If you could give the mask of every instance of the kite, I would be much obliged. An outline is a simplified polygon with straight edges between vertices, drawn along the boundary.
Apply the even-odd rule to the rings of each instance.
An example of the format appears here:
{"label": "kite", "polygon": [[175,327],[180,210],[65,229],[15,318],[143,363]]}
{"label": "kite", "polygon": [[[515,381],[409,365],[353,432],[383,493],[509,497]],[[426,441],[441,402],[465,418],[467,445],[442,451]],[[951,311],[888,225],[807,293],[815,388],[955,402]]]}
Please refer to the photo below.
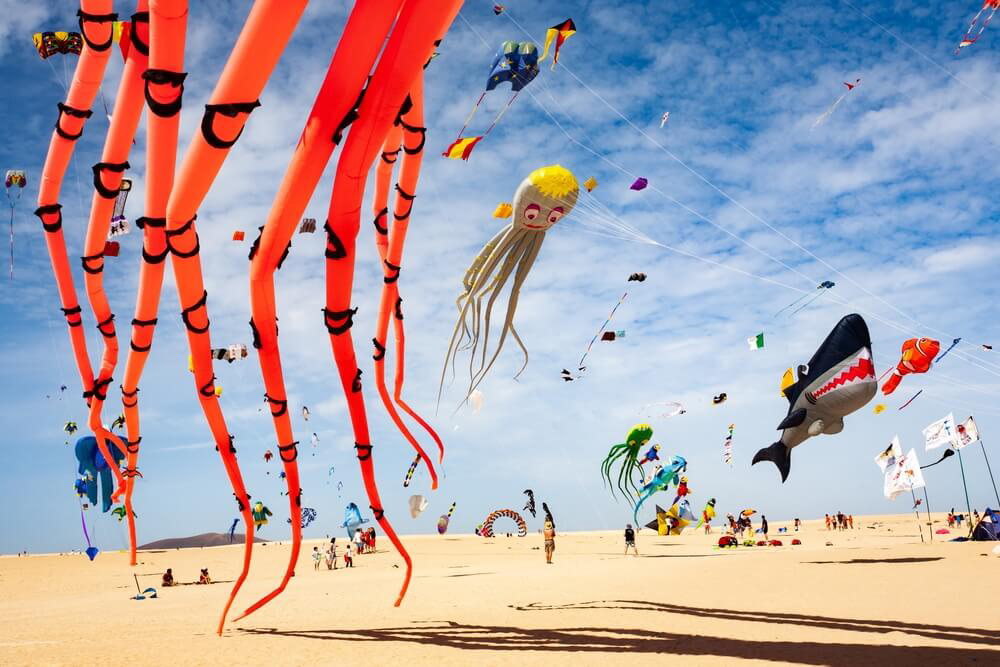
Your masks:
{"label": "kite", "polygon": [[[211,351],[212,358],[216,360],[224,360],[231,364],[236,360],[248,357],[248,350],[246,344],[234,344],[224,348],[213,348]],[[189,370],[193,370],[192,358],[189,355]]]}
{"label": "kite", "polygon": [[534,495],[533,490],[529,489],[525,489],[523,493],[527,496],[527,500],[525,505],[523,509],[531,514],[533,518],[536,517],[536,507]]}
{"label": "kite", "polygon": [[552,514],[549,509],[546,503],[544,501],[542,504],[543,511],[545,514],[545,521],[552,524],[552,527],[555,528],[555,523]]}
{"label": "kite", "polygon": [[260,528],[268,523],[267,517],[273,514],[263,503],[258,501],[253,507],[252,514],[255,528],[259,530]]}
{"label": "kite", "polygon": [[[629,292],[626,290],[618,300],[588,345],[577,365],[577,370],[581,373],[586,370],[585,361],[591,350],[594,343],[599,339],[602,341],[613,341],[626,335],[624,330],[611,332],[605,330],[619,308],[628,296]],[[634,273],[629,276],[627,282],[644,282],[646,277],[645,274]],[[563,369],[562,378],[568,382],[583,376],[574,376],[567,370]]]}
{"label": "kite", "polygon": [[733,457],[732,453],[734,424],[730,424],[728,428],[728,433],[724,442],[724,462],[732,467],[733,464]]}
{"label": "kite", "polygon": [[67,433],[71,435],[78,430],[77,422],[69,421],[65,423],[63,430]]}
{"label": "kite", "polygon": [[[317,518],[317,512],[314,508],[304,507],[301,510],[300,523],[303,530]],[[285,521],[290,524],[292,523],[291,517]]]}
{"label": "kite", "polygon": [[692,523],[696,518],[690,508],[690,504],[688,500],[684,499],[679,503],[675,502],[665,514],[667,518],[671,520],[671,526],[669,532],[670,535],[680,535],[686,527]]}
{"label": "kite", "polygon": [[[509,40],[503,42],[494,58],[484,90],[473,107],[457,137],[442,154],[446,158],[467,160],[475,146],[490,133],[513,103],[520,91],[532,81],[539,73],[538,63],[539,59],[536,45],[529,41],[520,42]],[[511,86],[512,96],[490,125],[482,135],[463,138],[463,134],[468,127],[488,92],[493,91],[499,84],[508,82]]]}
{"label": "kite", "polygon": [[713,397],[712,401],[714,405],[719,405],[725,402],[728,398],[727,393],[723,392]]}
{"label": "kite", "polygon": [[620,330],[618,331],[606,331],[601,334],[601,342],[612,342],[619,338],[623,338],[625,335],[625,330]]}
{"label": "kite", "polygon": [[748,508],[740,511],[740,516],[748,518],[751,517],[758,512],[754,509]]}
{"label": "kite", "polygon": [[548,29],[546,35],[542,56],[538,60],[539,62],[544,61],[548,54],[550,46],[555,40],[551,69],[554,70],[558,61],[561,48],[565,41],[576,32],[576,26],[572,19],[570,18]]}
{"label": "kite", "polygon": [[115,418],[111,425],[109,429],[113,430],[116,428],[124,427],[125,423],[125,418],[123,414],[122,414]]}
{"label": "kite", "polygon": [[232,241],[237,242],[241,242],[245,240],[245,232],[241,230],[234,230],[232,237]]}
{"label": "kite", "polygon": [[403,487],[407,488],[412,480],[412,478],[420,462],[421,458],[419,454],[418,454],[410,465],[404,478]]}
{"label": "kite", "polygon": [[652,403],[645,405],[640,409],[640,413],[648,419],[661,418],[668,418],[682,414],[686,414],[686,410],[681,403],[672,401],[666,401],[664,402]]}
{"label": "kite", "polygon": [[630,186],[630,190],[640,191],[646,188],[648,184],[648,180],[643,177],[638,177]]}
{"label": "kite", "polygon": [[233,542],[236,528],[241,518],[237,517],[233,522],[229,531],[229,538],[230,544]]}
{"label": "kite", "polygon": [[798,366],[798,380],[785,391],[789,406],[787,414],[777,428],[782,431],[781,438],[773,444],[758,451],[752,461],[752,465],[762,461],[770,461],[776,465],[784,482],[789,474],[791,450],[809,438],[823,434],[838,434],[844,429],[844,417],[864,407],[874,396],[877,389],[869,330],[863,318],[857,314],[850,314],[841,319],[819,347],[807,364]]}
{"label": "kite", "polygon": [[111,449],[112,462],[110,466],[100,450],[95,436],[87,436],[77,440],[74,449],[75,456],[79,464],[78,473],[84,477],[86,494],[91,504],[96,506],[98,499],[98,485],[100,485],[100,493],[102,512],[106,513],[112,508],[112,476],[114,470],[119,469],[121,462],[124,458],[124,453],[116,448]]}
{"label": "kite", "polygon": [[675,505],[683,498],[690,494],[690,490],[688,486],[688,478],[682,475],[680,478],[675,497],[671,505]]}
{"label": "kite", "polygon": [[746,339],[750,350],[753,351],[764,348],[764,333],[762,332]]}
{"label": "kite", "polygon": [[516,512],[510,509],[501,509],[490,513],[480,528],[480,535],[485,538],[494,537],[493,526],[496,519],[503,517],[509,518],[516,523],[518,530],[518,537],[525,537],[527,534],[527,527],[522,517]]}
{"label": "kite", "polygon": [[634,282],[644,282],[648,276],[644,273],[633,273],[629,275],[628,282],[636,281]]}
{"label": "kite", "polygon": [[[977,41],[1000,7],[1000,0],[985,0],[980,10],[973,18],[968,29],[953,54],[958,55],[961,49],[971,45]],[[980,17],[988,10],[990,11],[980,23]],[[979,30],[973,34],[978,23]]]}
{"label": "kite", "polygon": [[493,218],[500,219],[504,219],[508,218],[512,215],[513,211],[513,206],[509,203],[500,203],[496,208],[493,214]]}
{"label": "kite", "polygon": [[940,349],[939,341],[928,338],[912,338],[903,342],[901,350],[902,356],[892,374],[882,387],[883,395],[889,395],[897,388],[904,375],[910,374],[925,373],[929,370]]}
{"label": "kite", "polygon": [[[126,509],[122,506],[120,506],[115,508],[111,511],[111,515],[116,517],[120,523],[127,516]],[[133,511],[132,516],[136,516]]]}
{"label": "kite", "polygon": [[669,120],[670,112],[668,111],[663,114],[661,118],[660,124],[659,128],[663,128],[668,121]]}
{"label": "kite", "polygon": [[428,501],[421,495],[412,495],[409,499],[409,507],[411,518],[416,518],[425,510],[428,505]]}
{"label": "kite", "polygon": [[10,208],[10,278],[13,279],[14,261],[14,221],[16,205],[27,182],[25,172],[21,170],[7,170],[5,178],[6,194]]}
{"label": "kite", "polygon": [[887,406],[884,404],[879,403],[874,406],[873,411],[874,414],[879,414],[883,412],[886,408]]}
{"label": "kite", "polygon": [[273,452],[272,454],[271,450],[266,450],[263,456],[265,462],[269,462],[273,457]]}
{"label": "kite", "polygon": [[659,452],[661,448],[659,444],[655,444],[646,451],[641,459],[637,461],[637,462],[640,467],[644,464],[654,461],[659,461]]}
{"label": "kite", "polygon": [[962,339],[960,338],[956,338],[952,340],[952,344],[939,355],[934,362],[935,364],[939,363],[946,355],[960,343]]}
{"label": "kite", "polygon": [[341,526],[345,528],[349,539],[353,538],[357,529],[363,524],[368,523],[368,519],[362,519],[359,508],[355,503],[351,502],[345,508],[345,518]]}
{"label": "kite", "polygon": [[308,408],[309,407],[303,406],[302,409],[302,416],[305,421],[308,421],[310,416],[310,412]]}
{"label": "kite", "polygon": [[897,410],[902,410],[911,404],[918,396],[922,394],[923,390],[922,388],[921,390],[917,391],[913,396],[902,405]]}
{"label": "kite", "polygon": [[33,41],[36,49],[43,61],[56,54],[68,54],[81,55],[83,47],[83,40],[79,32],[54,31],[33,33]]}
{"label": "kite", "polygon": [[642,474],[641,467],[638,461],[640,449],[647,444],[653,435],[653,428],[647,424],[637,424],[631,428],[627,435],[624,443],[617,444],[612,447],[601,465],[601,470],[606,486],[611,487],[612,496],[616,495],[611,480],[611,469],[616,463],[620,463],[617,486],[624,496],[631,502],[631,491],[635,491],[638,495],[639,490],[633,478],[634,473],[638,472],[641,480]]}
{"label": "kite", "polygon": [[687,460],[680,456],[674,456],[667,467],[658,466],[651,479],[643,485],[639,492],[639,497],[633,511],[634,522],[638,525],[638,512],[644,502],[656,492],[667,489],[670,483],[679,484],[678,476],[687,469]]}
{"label": "kite", "polygon": [[85,536],[88,546],[85,552],[91,562],[93,561],[99,553],[99,549],[93,546],[91,542],[87,528],[83,510],[81,508],[81,519],[84,536]]}
{"label": "kite", "polygon": [[991,351],[993,350],[993,346],[989,344],[981,344],[981,345],[984,350],[988,350]]}
{"label": "kite", "polygon": [[115,257],[119,256],[120,250],[120,246],[119,242],[111,241],[107,241],[104,245],[102,253],[102,257]]}
{"label": "kite", "polygon": [[597,187],[598,183],[597,179],[593,177],[589,177],[588,179],[584,181],[583,185],[585,189],[589,192],[591,192]]}
{"label": "kite", "polygon": [[829,290],[835,287],[836,283],[829,281],[822,281],[816,288],[819,292],[815,294],[807,292],[775,313],[774,317],[776,317],[789,308],[795,306],[808,298],[809,300],[791,313],[790,312],[789,317],[793,316],[825,294]]}
{"label": "kite", "polygon": [[786,389],[795,383],[795,378],[794,373],[792,368],[788,368],[784,373],[781,380],[780,385],[780,395],[784,398]]}
{"label": "kite", "polygon": [[[470,381],[465,395],[467,399],[485,377],[500,353],[509,332],[524,353],[524,364],[515,379],[528,364],[527,350],[514,328],[513,321],[522,286],[538,255],[548,229],[573,210],[579,193],[577,181],[570,171],[556,164],[537,169],[521,182],[514,196],[515,218],[485,245],[466,272],[463,282],[463,291],[456,301],[459,314],[448,348],[439,384],[438,405],[443,389],[445,374],[449,365],[454,366],[457,350],[468,336],[470,352]],[[514,275],[503,323],[494,352],[487,363],[487,345],[491,332],[490,322],[495,303],[504,291],[512,273]],[[477,369],[474,364],[477,354],[482,354]],[[482,307],[484,298],[488,302]]]}
{"label": "kite", "polygon": [[453,502],[446,514],[440,516],[437,523],[437,530],[439,534],[445,534],[448,528],[449,522],[457,503]]}
{"label": "kite", "polygon": [[836,99],[834,103],[815,120],[811,128],[814,129],[826,120],[853,89],[860,84],[861,79],[859,77],[854,83],[844,82],[847,89],[844,93]]}
{"label": "kite", "polygon": [[127,234],[130,232],[128,221],[124,213],[127,199],[132,187],[132,181],[128,179],[123,178],[119,185],[109,228],[108,237],[113,238]]}
{"label": "kite", "polygon": [[505,8],[506,9],[504,5],[496,4],[493,5],[493,10],[495,15],[499,15],[504,12]]}
{"label": "kite", "polygon": [[696,525],[696,529],[701,527],[704,524],[710,524],[716,515],[715,507],[716,503],[716,498],[710,498],[707,503],[704,509],[701,517]]}
{"label": "kite", "polygon": [[479,414],[481,410],[483,402],[483,396],[481,390],[475,389],[477,390],[473,390],[469,397],[470,402],[473,408],[474,414]]}
{"label": "kite", "polygon": [[312,218],[303,218],[300,226],[298,232],[299,234],[308,233],[314,233],[316,230],[316,219]]}

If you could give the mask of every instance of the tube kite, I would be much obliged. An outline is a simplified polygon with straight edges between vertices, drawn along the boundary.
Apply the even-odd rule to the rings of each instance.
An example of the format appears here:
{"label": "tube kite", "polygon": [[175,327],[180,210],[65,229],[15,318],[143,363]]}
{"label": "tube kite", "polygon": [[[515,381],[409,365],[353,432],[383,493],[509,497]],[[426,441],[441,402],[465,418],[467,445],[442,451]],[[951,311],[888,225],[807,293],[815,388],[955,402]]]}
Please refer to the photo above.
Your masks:
{"label": "tube kite", "polygon": [[502,509],[492,512],[486,519],[480,529],[480,535],[485,538],[494,537],[493,526],[496,519],[505,517],[514,521],[518,529],[518,537],[525,537],[527,534],[527,527],[522,517],[516,511],[509,509]]}

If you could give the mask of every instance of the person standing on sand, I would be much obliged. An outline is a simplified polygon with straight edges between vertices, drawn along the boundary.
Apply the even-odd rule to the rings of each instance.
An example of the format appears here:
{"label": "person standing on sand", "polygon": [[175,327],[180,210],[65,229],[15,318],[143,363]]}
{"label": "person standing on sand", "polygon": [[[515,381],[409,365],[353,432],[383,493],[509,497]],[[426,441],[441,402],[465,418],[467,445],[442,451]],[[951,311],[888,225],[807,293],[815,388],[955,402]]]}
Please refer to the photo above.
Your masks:
{"label": "person standing on sand", "polygon": [[768,523],[765,515],[761,515],[761,531],[763,534],[766,541],[768,538]]}
{"label": "person standing on sand", "polygon": [[625,546],[624,554],[627,555],[630,546],[633,550],[636,557],[638,553],[635,541],[635,533],[631,524],[627,524],[624,532]]}
{"label": "person standing on sand", "polygon": [[314,561],[314,570],[318,572],[322,559],[322,555],[319,550],[318,546],[314,546],[312,554],[312,558]]}
{"label": "person standing on sand", "polygon": [[848,527],[849,529],[853,530],[854,526],[853,525],[853,515],[848,515],[847,519]]}
{"label": "person standing on sand", "polygon": [[335,547],[331,544],[328,548],[325,555],[325,563],[328,570],[335,569],[336,563],[336,556]]}
{"label": "person standing on sand", "polygon": [[831,518],[829,514],[825,514],[825,525],[828,532],[831,528]]}
{"label": "person standing on sand", "polygon": [[801,522],[799,518],[795,518],[794,521],[794,528],[795,532],[798,532],[801,526]]}
{"label": "person standing on sand", "polygon": [[555,539],[555,531],[553,523],[547,520],[544,524],[544,530],[543,534],[545,555],[547,564],[552,564],[552,558],[555,547],[554,537]]}
{"label": "person standing on sand", "polygon": [[353,568],[352,549],[352,543],[348,542],[345,552],[344,556],[345,560],[345,568]]}
{"label": "person standing on sand", "polygon": [[357,528],[354,537],[354,544],[356,552],[359,556],[362,552],[363,538],[361,528]]}

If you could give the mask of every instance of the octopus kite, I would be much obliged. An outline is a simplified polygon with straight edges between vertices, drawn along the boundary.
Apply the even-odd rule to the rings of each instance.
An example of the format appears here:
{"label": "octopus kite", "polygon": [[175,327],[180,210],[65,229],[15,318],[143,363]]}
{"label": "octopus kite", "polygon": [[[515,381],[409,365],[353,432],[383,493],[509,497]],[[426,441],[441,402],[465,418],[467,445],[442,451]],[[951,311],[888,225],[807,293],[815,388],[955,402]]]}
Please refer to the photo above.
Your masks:
{"label": "octopus kite", "polygon": [[[471,348],[469,367],[470,381],[465,396],[466,401],[482,381],[499,355],[509,332],[524,353],[524,364],[514,377],[520,376],[528,362],[528,352],[512,324],[521,289],[540,250],[547,231],[574,208],[579,192],[579,186],[573,174],[562,166],[552,165],[536,169],[518,187],[513,200],[514,216],[512,221],[485,245],[466,272],[463,281],[464,290],[455,302],[460,313],[448,348],[439,386],[438,405],[443,391],[445,374],[449,365],[454,365],[458,350]],[[495,304],[513,274],[513,280],[502,327],[493,353],[487,363],[488,345],[491,333],[491,318]],[[462,347],[467,338],[468,344]]]}
{"label": "octopus kite", "polygon": [[[184,62],[189,0],[139,0],[126,31],[125,64],[100,162],[94,165],[94,188],[82,258],[86,291],[104,348],[99,368],[91,364],[62,223],[60,193],[66,171],[104,77],[116,31],[112,0],[81,0],[79,18],[82,51],[56,122],[40,182],[36,215],[40,218],[89,413],[87,423],[105,460],[115,460],[112,450],[125,456],[124,470],[111,466],[117,484],[113,497],[124,496],[132,565],[136,564],[136,536],[131,505],[140,441],[138,384],[151,348],[159,307],[166,260],[170,257],[192,360],[194,386],[246,529],[243,563],[216,627],[221,635],[230,606],[248,574],[254,539],[254,516],[214,381],[207,294],[202,275],[196,215],[248,120],[307,5],[307,0],[257,0],[248,16],[178,168],[178,135],[185,79]],[[404,150],[390,237],[384,214],[375,220],[385,277],[375,344],[376,383],[390,414],[429,467],[434,486],[437,478],[429,459],[400,421],[382,379],[382,361],[389,317],[394,315],[397,357],[394,402],[429,432],[443,452],[439,437],[401,400],[403,335],[398,283],[400,260],[424,144],[422,70],[462,4],[461,0],[358,0],[349,13],[323,84],[251,260],[252,329],[271,410],[291,514],[292,546],[284,575],[277,587],[243,612],[249,614],[282,592],[293,575],[301,544],[302,508],[297,459],[278,351],[273,275],[287,255],[288,243],[333,151],[343,142],[327,224],[327,303],[323,315],[347,397],[361,472],[375,518],[406,563],[406,576],[396,605],[405,593],[412,569],[409,557],[384,516],[375,482],[372,453],[350,327],[355,241],[366,175],[384,144],[379,178],[386,191],[396,156]],[[120,356],[115,321],[103,283],[104,258],[112,254],[106,243],[137,127],[147,107],[147,135],[145,215],[134,222],[143,232],[142,263],[121,392],[128,438],[120,438],[103,426],[101,416]]]}
{"label": "octopus kite", "polygon": [[647,445],[653,434],[653,428],[647,424],[639,424],[632,427],[628,433],[625,442],[613,446],[602,463],[601,469],[607,485],[612,486],[611,491],[614,496],[614,488],[611,481],[611,470],[614,465],[620,463],[617,481],[617,487],[628,500],[632,503],[632,494],[639,495],[640,491],[633,477],[636,472],[642,480],[642,473],[639,461],[639,454],[642,448]]}

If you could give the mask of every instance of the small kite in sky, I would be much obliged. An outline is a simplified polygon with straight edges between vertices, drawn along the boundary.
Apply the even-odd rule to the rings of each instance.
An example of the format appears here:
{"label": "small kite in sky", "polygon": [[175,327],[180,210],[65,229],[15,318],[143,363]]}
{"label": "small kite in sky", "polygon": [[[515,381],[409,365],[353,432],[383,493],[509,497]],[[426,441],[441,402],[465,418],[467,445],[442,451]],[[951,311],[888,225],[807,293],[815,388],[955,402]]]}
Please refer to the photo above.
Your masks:
{"label": "small kite in sky", "polygon": [[668,121],[670,116],[670,112],[668,111],[663,114],[661,118],[660,124],[660,128],[663,128]]}
{"label": "small kite in sky", "polygon": [[593,177],[589,177],[583,184],[585,189],[589,192],[591,192],[597,187],[598,183],[597,179]]}
{"label": "small kite in sky", "polygon": [[[981,8],[972,20],[969,27],[954,53],[957,56],[961,49],[971,45],[977,41],[1000,7],[1000,0],[985,0]],[[986,10],[991,10],[989,14],[981,21],[979,20]],[[978,32],[974,32],[977,25],[979,26]]]}
{"label": "small kite in sky", "polygon": [[828,118],[851,91],[860,84],[861,79],[857,78],[854,83],[844,82],[844,84],[848,89],[839,97],[835,101],[829,108],[814,121],[811,129],[814,129]]}
{"label": "small kite in sky", "polygon": [[630,186],[630,190],[640,191],[646,188],[648,184],[648,180],[643,177],[638,177]]}
{"label": "small kite in sky", "polygon": [[548,54],[550,47],[555,40],[553,52],[553,59],[551,67],[554,70],[558,62],[561,49],[566,40],[576,32],[576,26],[572,19],[569,18],[547,30],[542,56],[537,60],[540,62],[545,60]]}

